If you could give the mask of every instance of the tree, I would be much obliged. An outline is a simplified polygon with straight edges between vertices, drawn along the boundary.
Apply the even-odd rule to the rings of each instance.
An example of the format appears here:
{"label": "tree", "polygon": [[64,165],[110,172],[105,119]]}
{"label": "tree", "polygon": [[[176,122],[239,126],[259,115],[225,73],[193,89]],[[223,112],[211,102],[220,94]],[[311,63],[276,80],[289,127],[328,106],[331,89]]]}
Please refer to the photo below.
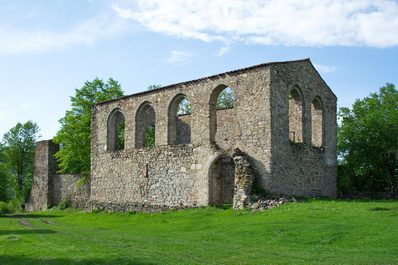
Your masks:
{"label": "tree", "polygon": [[338,154],[340,159],[339,166],[339,186],[340,190],[384,191],[394,192],[397,190],[398,178],[398,92],[393,84],[387,83],[386,86],[381,87],[378,93],[372,93],[367,97],[362,100],[357,100],[351,109],[347,108],[340,108],[339,114],[341,122],[341,125],[338,130]]}
{"label": "tree", "polygon": [[0,201],[8,201],[8,195],[7,191],[9,187],[8,182],[8,177],[6,168],[5,163],[6,163],[4,155],[4,147],[1,142],[0,145]]}
{"label": "tree", "polygon": [[100,79],[97,78],[92,81],[86,81],[84,86],[80,89],[75,89],[75,96],[71,98],[72,109],[67,111],[64,117],[59,120],[61,124],[61,128],[53,139],[53,142],[60,144],[60,149],[55,155],[59,163],[60,173],[76,173],[84,175],[88,175],[90,171],[91,119],[91,109],[94,103],[117,98],[123,96],[123,92],[119,83],[111,78],[105,83]]}
{"label": "tree", "polygon": [[217,109],[221,109],[232,108],[234,107],[234,96],[232,90],[228,87],[227,87],[220,93],[217,99]]}
{"label": "tree", "polygon": [[34,167],[34,153],[37,140],[40,138],[38,125],[31,121],[29,121],[23,124],[19,123],[3,135],[3,143],[1,147],[2,159],[2,173],[8,177],[9,179],[5,181],[9,187],[13,188],[14,196],[26,200],[29,194],[33,179]]}
{"label": "tree", "polygon": [[145,136],[145,147],[151,147],[155,146],[155,127],[153,125],[149,125],[146,129]]}
{"label": "tree", "polygon": [[147,91],[159,88],[162,86],[158,84],[154,85],[151,85],[147,87]]}
{"label": "tree", "polygon": [[184,115],[191,114],[192,110],[192,107],[190,101],[185,98],[179,103],[179,104],[177,108],[177,115],[179,116]]}

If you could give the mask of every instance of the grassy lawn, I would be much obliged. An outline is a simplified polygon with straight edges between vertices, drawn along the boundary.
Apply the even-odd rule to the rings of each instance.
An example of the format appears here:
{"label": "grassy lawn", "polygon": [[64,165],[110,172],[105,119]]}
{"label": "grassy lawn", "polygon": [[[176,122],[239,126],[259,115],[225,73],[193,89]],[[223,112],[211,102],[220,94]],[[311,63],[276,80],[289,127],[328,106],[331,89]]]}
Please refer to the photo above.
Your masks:
{"label": "grassy lawn", "polygon": [[0,215],[0,264],[187,264],[398,264],[398,202],[333,201],[314,200],[304,203],[292,203],[263,212],[237,211],[207,208],[151,214],[115,213],[87,213],[70,210],[51,210],[15,216],[7,215]]}

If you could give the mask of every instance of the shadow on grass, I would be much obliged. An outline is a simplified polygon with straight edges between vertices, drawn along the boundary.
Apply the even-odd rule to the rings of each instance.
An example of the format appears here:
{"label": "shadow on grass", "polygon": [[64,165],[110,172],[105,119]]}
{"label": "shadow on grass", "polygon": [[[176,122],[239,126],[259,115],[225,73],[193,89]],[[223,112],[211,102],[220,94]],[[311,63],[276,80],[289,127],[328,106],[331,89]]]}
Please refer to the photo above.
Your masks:
{"label": "shadow on grass", "polygon": [[376,207],[369,209],[372,211],[398,211],[398,207],[391,208],[381,207]]}
{"label": "shadow on grass", "polygon": [[25,215],[23,214],[0,214],[0,218],[54,218],[65,217],[61,215],[52,215],[34,214]]}
{"label": "shadow on grass", "polygon": [[57,232],[55,231],[44,229],[33,229],[31,230],[0,230],[0,235],[13,235],[17,234],[21,235],[30,234],[53,234]]}
{"label": "shadow on grass", "polygon": [[137,258],[129,259],[121,258],[105,260],[106,259],[94,259],[96,258],[88,259],[82,259],[76,258],[76,260],[72,259],[49,259],[31,258],[20,256],[0,256],[0,264],[5,264],[9,265],[16,264],[22,264],[26,265],[33,264],[58,265],[65,264],[135,264],[142,265],[155,264],[155,263],[147,261]]}

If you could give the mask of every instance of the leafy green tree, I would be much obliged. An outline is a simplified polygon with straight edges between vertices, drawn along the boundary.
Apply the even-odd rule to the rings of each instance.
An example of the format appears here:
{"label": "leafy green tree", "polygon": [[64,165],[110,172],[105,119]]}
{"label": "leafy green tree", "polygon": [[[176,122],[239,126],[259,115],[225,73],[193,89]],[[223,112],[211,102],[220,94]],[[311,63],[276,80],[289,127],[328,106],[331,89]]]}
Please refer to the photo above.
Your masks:
{"label": "leafy green tree", "polygon": [[125,119],[118,124],[118,128],[117,133],[118,133],[117,138],[118,139],[117,144],[117,150],[121,150],[124,149],[125,145]]}
{"label": "leafy green tree", "polygon": [[86,81],[84,85],[81,89],[75,89],[75,96],[71,97],[71,101],[72,109],[67,111],[64,117],[59,120],[61,124],[61,128],[53,139],[53,142],[60,144],[61,148],[55,155],[59,163],[60,172],[65,173],[76,173],[84,175],[88,175],[90,171],[91,119],[91,110],[94,103],[117,98],[123,96],[123,92],[119,83],[110,77],[106,84],[100,79],[97,78],[92,81]]}
{"label": "leafy green tree", "polygon": [[149,91],[150,90],[156,89],[161,87],[161,85],[157,84],[156,85],[152,85],[148,86],[147,90]]}
{"label": "leafy green tree", "polygon": [[155,127],[153,125],[149,125],[146,129],[145,136],[145,147],[151,147],[155,146]]}
{"label": "leafy green tree", "polygon": [[3,177],[9,178],[5,182],[8,188],[12,189],[14,197],[20,198],[25,201],[28,197],[33,179],[34,167],[34,154],[37,141],[40,138],[38,125],[31,121],[29,121],[23,124],[19,123],[4,134],[2,141],[1,152],[2,165],[1,165]]}
{"label": "leafy green tree", "polygon": [[234,96],[232,90],[228,87],[227,87],[220,93],[217,99],[217,109],[221,109],[232,108],[234,107]]}
{"label": "leafy green tree", "polygon": [[180,103],[177,108],[177,115],[180,116],[182,115],[191,114],[192,111],[192,107],[190,101],[186,99],[183,99]]}
{"label": "leafy green tree", "polygon": [[9,189],[8,180],[8,176],[6,168],[6,163],[4,155],[4,147],[0,142],[0,201],[8,201],[8,196],[9,198],[7,191]]}
{"label": "leafy green tree", "polygon": [[394,192],[397,190],[398,178],[398,93],[393,84],[387,83],[386,86],[381,87],[378,93],[372,93],[367,97],[362,100],[357,100],[351,108],[340,108],[339,114],[341,122],[338,132],[338,152],[340,160],[339,167],[339,175],[338,184],[341,191],[349,190],[372,191],[385,191]]}

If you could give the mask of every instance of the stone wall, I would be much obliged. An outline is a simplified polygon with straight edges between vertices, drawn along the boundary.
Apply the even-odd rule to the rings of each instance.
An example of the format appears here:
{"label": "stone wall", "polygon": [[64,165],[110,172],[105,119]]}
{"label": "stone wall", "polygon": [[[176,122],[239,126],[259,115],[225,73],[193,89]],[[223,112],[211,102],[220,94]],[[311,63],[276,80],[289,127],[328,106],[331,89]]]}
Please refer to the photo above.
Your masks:
{"label": "stone wall", "polygon": [[[38,162],[38,172],[35,176],[37,187],[32,190],[32,205],[53,204],[67,198],[81,205],[89,194],[87,209],[135,210],[145,208],[149,209],[186,208],[233,203],[235,208],[243,208],[249,204],[253,184],[271,194],[282,195],[317,196],[335,197],[337,169],[336,152],[336,97],[315,69],[309,59],[295,61],[263,64],[139,93],[95,104],[92,113],[91,176],[89,186],[82,190],[75,187],[76,175],[59,176]],[[234,108],[217,110],[217,97],[227,86],[234,94]],[[145,132],[148,126],[155,127],[155,146],[146,147]],[[178,104],[187,99],[191,104],[191,114],[179,116],[177,112]],[[119,126],[123,120],[124,139],[119,139]],[[47,197],[43,202],[36,196],[47,191]],[[38,161],[48,156],[42,152]]]}
{"label": "stone wall", "polygon": [[25,208],[26,211],[44,210],[57,205],[63,200],[67,200],[71,206],[84,207],[90,196],[90,181],[82,182],[79,186],[78,183],[82,176],[77,174],[57,174],[58,169],[54,155],[59,149],[59,145],[55,144],[50,141],[40,141],[37,145],[35,151],[35,168],[31,193]]}
{"label": "stone wall", "polygon": [[[230,197],[228,177],[228,166],[220,161],[232,161],[233,150],[237,148],[241,150],[252,169],[254,182],[270,193],[307,196],[323,196],[334,197],[336,192],[336,159],[335,155],[336,135],[336,98],[308,60],[265,64],[148,91],[97,104],[93,107],[92,148],[92,165],[91,200],[100,203],[112,202],[116,204],[131,203],[143,203],[148,205],[191,206],[228,203]],[[125,119],[125,149],[114,152],[107,147],[108,116],[116,109],[121,111]],[[156,142],[154,147],[146,148],[141,144],[136,144],[144,123],[150,121],[156,128]],[[220,92],[228,86],[234,93],[235,103],[232,109],[216,110],[216,99]],[[179,117],[174,123],[176,105],[183,97],[192,103],[192,114]],[[297,95],[298,105],[293,108],[290,104],[293,87]],[[142,109],[151,109],[151,118],[142,120]],[[311,109],[315,97],[318,101],[315,110]],[[289,134],[295,130],[296,139],[292,139]],[[237,190],[235,185],[232,198]]]}
{"label": "stone wall", "polygon": [[[337,126],[336,121],[336,98],[329,88],[316,71],[308,67],[301,67],[297,64],[290,65],[278,64],[272,68],[272,118],[277,121],[272,123],[273,130],[272,151],[273,158],[271,167],[272,175],[272,185],[269,190],[274,193],[282,193],[291,195],[336,197],[336,178],[337,174],[336,143]],[[302,105],[300,122],[299,126],[301,131],[300,137],[295,141],[287,134],[291,132],[289,128],[291,114],[290,101],[285,97],[292,91],[297,91]],[[315,116],[311,106],[314,99],[319,100],[322,108],[322,134],[312,129],[314,119],[319,118],[319,112]],[[313,142],[316,137],[322,137],[321,141]],[[322,141],[322,146],[318,145]]]}
{"label": "stone wall", "polygon": [[58,145],[54,144],[50,141],[40,141],[37,145],[35,151],[35,158],[34,162],[35,166],[32,187],[30,195],[25,207],[27,211],[40,210],[45,210],[52,202],[52,197],[53,193],[51,176],[57,172],[57,166],[55,160],[53,156],[59,149]]}
{"label": "stone wall", "polygon": [[185,144],[189,144],[191,141],[191,115],[189,114],[185,115],[183,115],[178,117],[177,121],[176,140],[176,144],[180,144],[178,145]]}
{"label": "stone wall", "polygon": [[53,182],[53,193],[51,206],[59,205],[65,199],[70,205],[76,208],[84,208],[89,198],[90,194],[90,187],[89,178],[85,181],[81,181],[82,176],[78,174],[56,174],[52,176]]}

